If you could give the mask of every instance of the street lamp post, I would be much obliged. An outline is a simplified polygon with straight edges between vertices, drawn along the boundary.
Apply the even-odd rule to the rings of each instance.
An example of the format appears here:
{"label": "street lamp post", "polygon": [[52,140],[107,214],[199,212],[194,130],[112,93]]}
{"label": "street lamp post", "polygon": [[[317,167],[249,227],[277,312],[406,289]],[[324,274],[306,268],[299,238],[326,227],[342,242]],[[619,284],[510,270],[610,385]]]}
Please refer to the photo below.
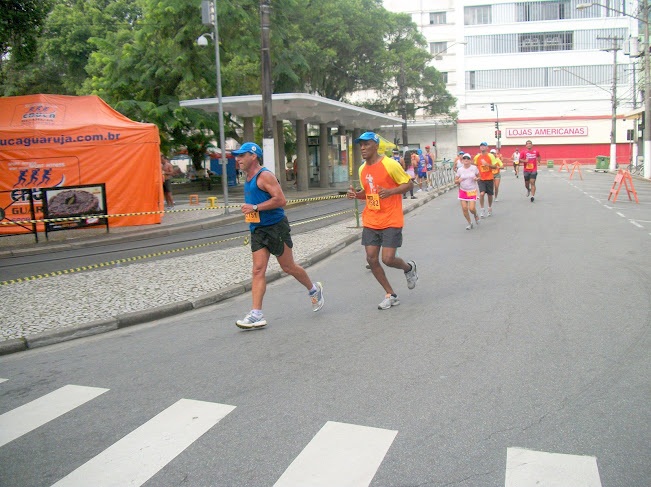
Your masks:
{"label": "street lamp post", "polygon": [[202,0],[202,23],[205,25],[212,25],[214,28],[214,38],[216,62],[216,79],[218,103],[219,134],[220,140],[220,155],[222,171],[222,187],[224,195],[224,214],[229,214],[228,184],[227,179],[227,166],[228,162],[226,157],[223,112],[221,73],[220,64],[219,41],[218,22],[216,0]]}
{"label": "street lamp post", "polygon": [[275,165],[275,147],[273,131],[272,88],[271,68],[270,45],[270,13],[271,9],[270,0],[260,0],[261,34],[261,79],[262,87],[263,137],[263,162],[265,167],[275,174],[276,170]]}
{"label": "street lamp post", "polygon": [[649,0],[642,0],[643,10],[642,18],[627,13],[597,2],[583,3],[577,5],[575,9],[582,10],[594,6],[598,6],[606,9],[637,20],[644,24],[644,41],[645,59],[644,70],[645,74],[644,91],[645,100],[644,103],[644,145],[643,149],[644,157],[644,177],[648,179],[651,178],[651,63],[649,45]]}

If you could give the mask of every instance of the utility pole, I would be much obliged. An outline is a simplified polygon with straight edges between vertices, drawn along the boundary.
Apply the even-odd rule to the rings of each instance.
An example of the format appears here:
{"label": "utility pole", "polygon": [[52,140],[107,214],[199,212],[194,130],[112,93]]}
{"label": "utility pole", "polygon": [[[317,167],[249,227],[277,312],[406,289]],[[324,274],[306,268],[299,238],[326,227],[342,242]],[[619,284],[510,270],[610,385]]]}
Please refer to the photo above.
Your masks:
{"label": "utility pole", "polygon": [[616,160],[616,120],[617,98],[617,93],[616,89],[617,85],[617,52],[620,48],[618,46],[618,41],[622,41],[623,38],[615,36],[611,36],[607,37],[597,37],[597,40],[611,40],[613,44],[611,48],[603,50],[608,51],[613,51],[613,77],[611,93],[611,111],[610,156],[609,171],[615,171],[617,167]]}
{"label": "utility pole", "polygon": [[648,0],[643,0],[644,7],[643,11],[644,33],[645,67],[645,98],[644,105],[645,109],[644,144],[644,172],[643,176],[648,179],[651,178],[651,66],[651,61],[650,57],[651,53],[649,47],[649,4]]}
{"label": "utility pole", "polygon": [[275,165],[275,150],[273,130],[272,89],[270,47],[270,13],[271,9],[270,0],[260,0],[261,34],[261,69],[262,73],[261,80],[262,85],[261,89],[262,93],[263,115],[263,162],[265,167],[275,174],[276,170]]}

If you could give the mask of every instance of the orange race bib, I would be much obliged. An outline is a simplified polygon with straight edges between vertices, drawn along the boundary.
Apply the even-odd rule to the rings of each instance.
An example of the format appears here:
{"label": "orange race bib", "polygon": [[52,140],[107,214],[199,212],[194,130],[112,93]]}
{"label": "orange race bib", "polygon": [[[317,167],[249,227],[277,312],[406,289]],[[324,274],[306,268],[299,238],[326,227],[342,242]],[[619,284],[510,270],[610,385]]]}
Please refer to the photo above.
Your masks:
{"label": "orange race bib", "polygon": [[252,211],[252,212],[245,214],[245,222],[250,223],[260,223],[260,216],[259,211]]}
{"label": "orange race bib", "polygon": [[379,194],[371,193],[373,194],[370,194],[366,195],[366,207],[371,210],[375,211],[379,211],[380,209],[380,199]]}
{"label": "orange race bib", "polygon": [[477,190],[472,190],[470,191],[466,191],[466,195],[469,197],[476,197],[477,195]]}
{"label": "orange race bib", "polygon": [[525,165],[525,169],[528,170],[532,170],[533,168],[533,163],[526,163]]}

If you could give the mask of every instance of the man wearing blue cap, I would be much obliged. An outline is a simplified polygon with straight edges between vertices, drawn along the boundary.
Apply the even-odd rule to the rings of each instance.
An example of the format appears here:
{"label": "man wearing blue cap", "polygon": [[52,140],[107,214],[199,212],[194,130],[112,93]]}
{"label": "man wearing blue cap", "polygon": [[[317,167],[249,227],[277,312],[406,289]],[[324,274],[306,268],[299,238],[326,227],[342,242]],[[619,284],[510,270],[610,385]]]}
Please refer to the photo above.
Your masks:
{"label": "man wearing blue cap", "polygon": [[367,262],[375,278],[385,290],[385,297],[378,307],[383,310],[401,304],[388,280],[384,270],[379,261],[380,249],[382,247],[382,261],[386,266],[403,270],[407,283],[408,289],[414,289],[418,277],[414,260],[407,262],[396,256],[397,249],[402,245],[402,229],[404,225],[404,218],[401,195],[409,191],[413,186],[410,178],[397,161],[378,153],[380,137],[372,132],[366,132],[354,141],[359,144],[364,162],[359,169],[359,179],[363,189],[357,191],[351,186],[347,194],[348,199],[366,199],[366,205],[362,214],[363,222],[362,245],[365,246]]}
{"label": "man wearing blue cap", "polygon": [[266,290],[266,271],[271,253],[275,256],[283,271],[292,276],[308,289],[314,312],[320,310],[324,305],[323,285],[319,282],[313,283],[304,269],[294,261],[292,250],[293,244],[290,234],[290,227],[283,208],[287,202],[277,179],[272,172],[262,166],[263,151],[256,143],[246,142],[238,150],[232,151],[239,168],[246,176],[244,187],[245,202],[242,206],[242,212],[250,226],[253,264],[252,271],[252,293],[253,309],[241,320],[237,320],[236,325],[243,329],[255,329],[264,327],[267,323],[263,316],[262,309],[263,298]]}

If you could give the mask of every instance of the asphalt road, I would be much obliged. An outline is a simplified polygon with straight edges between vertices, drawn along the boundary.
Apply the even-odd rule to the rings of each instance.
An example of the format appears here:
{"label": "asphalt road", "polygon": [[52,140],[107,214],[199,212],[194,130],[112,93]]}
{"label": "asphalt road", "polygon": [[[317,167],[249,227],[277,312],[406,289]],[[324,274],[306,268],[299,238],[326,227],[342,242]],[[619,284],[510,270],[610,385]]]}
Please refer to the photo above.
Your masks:
{"label": "asphalt road", "polygon": [[[309,275],[325,284],[326,306],[314,314],[301,286],[288,277],[269,284],[265,302],[266,329],[244,333],[233,325],[250,308],[250,295],[145,325],[0,358],[0,433],[0,486],[100,485],[198,486],[460,486],[464,487],[558,485],[647,487],[651,484],[650,425],[651,223],[648,218],[651,187],[639,187],[640,206],[621,198],[614,206],[605,200],[613,175],[586,174],[584,181],[568,181],[567,175],[541,171],[535,204],[525,198],[521,181],[506,174],[494,213],[475,230],[467,231],[453,191],[408,214],[400,256],[417,261],[420,280],[410,292],[400,271],[387,271],[402,304],[384,312],[376,308],[384,293],[366,269],[362,246],[353,245],[308,269]],[[181,424],[186,437],[171,427]]]}

